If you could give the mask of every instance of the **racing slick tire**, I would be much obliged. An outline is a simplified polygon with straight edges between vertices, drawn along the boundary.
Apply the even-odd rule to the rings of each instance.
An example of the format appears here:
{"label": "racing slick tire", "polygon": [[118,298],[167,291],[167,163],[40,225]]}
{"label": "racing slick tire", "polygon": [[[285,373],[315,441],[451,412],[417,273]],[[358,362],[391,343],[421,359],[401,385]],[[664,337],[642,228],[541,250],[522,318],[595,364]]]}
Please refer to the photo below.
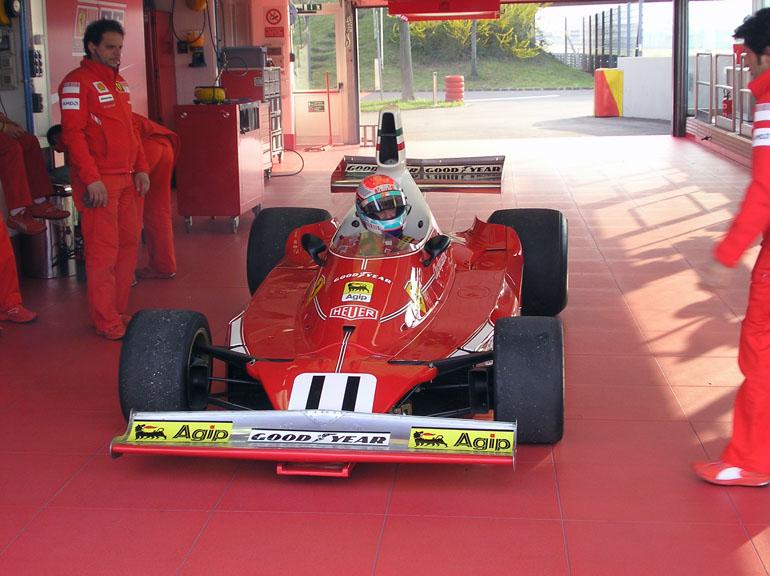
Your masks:
{"label": "racing slick tire", "polygon": [[518,317],[499,318],[495,324],[492,386],[495,421],[517,422],[517,442],[528,444],[551,444],[559,441],[563,436],[564,420],[564,389],[563,334],[561,321],[555,317]]}
{"label": "racing slick tire", "polygon": [[119,397],[122,412],[127,421],[131,411],[195,411],[204,410],[208,403],[212,362],[209,356],[195,351],[195,344],[211,345],[211,338],[209,324],[203,315],[195,311],[181,310],[150,309],[140,311],[134,315],[126,331],[121,350],[119,366]]}
{"label": "racing slick tire", "polygon": [[566,217],[559,210],[545,209],[509,209],[494,211],[487,222],[505,225],[514,229],[520,239],[524,259],[521,302],[522,306],[521,315],[532,316],[555,316],[563,310],[567,303],[568,281],[568,229]]}
{"label": "racing slick tire", "polygon": [[329,212],[323,209],[292,207],[265,208],[257,214],[251,227],[247,251],[247,276],[250,293],[253,295],[269,273],[285,255],[285,246],[290,233],[297,228],[306,225],[325,221],[331,219]]}

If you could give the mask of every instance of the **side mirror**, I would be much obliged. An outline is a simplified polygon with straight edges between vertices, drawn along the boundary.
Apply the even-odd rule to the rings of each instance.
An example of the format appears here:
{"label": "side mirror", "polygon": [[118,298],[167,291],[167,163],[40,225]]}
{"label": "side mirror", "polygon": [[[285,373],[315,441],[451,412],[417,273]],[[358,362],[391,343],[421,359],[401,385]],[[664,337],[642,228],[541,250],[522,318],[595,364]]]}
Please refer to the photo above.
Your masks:
{"label": "side mirror", "polygon": [[450,238],[445,235],[439,235],[428,240],[423,250],[428,254],[429,258],[423,261],[423,265],[427,267],[443,252],[450,246],[451,242]]}
{"label": "side mirror", "polygon": [[310,256],[316,264],[323,267],[324,260],[320,258],[319,254],[325,251],[327,247],[323,240],[315,234],[307,233],[301,237],[301,244],[303,248]]}

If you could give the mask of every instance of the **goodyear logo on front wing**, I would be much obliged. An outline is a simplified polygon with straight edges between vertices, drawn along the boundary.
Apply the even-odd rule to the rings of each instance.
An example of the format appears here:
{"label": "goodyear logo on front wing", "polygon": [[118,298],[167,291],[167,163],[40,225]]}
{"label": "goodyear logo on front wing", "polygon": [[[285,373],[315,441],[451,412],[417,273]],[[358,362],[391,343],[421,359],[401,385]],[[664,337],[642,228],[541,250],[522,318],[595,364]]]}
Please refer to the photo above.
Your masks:
{"label": "goodyear logo on front wing", "polygon": [[204,444],[215,443],[223,443],[229,440],[232,430],[232,422],[202,422],[148,421],[136,421],[127,441],[147,442],[162,441],[166,443],[200,443]]}
{"label": "goodyear logo on front wing", "polygon": [[513,454],[514,444],[514,432],[505,430],[478,430],[456,429],[439,429],[417,428],[412,427],[408,447],[416,449],[438,449],[442,450]]}

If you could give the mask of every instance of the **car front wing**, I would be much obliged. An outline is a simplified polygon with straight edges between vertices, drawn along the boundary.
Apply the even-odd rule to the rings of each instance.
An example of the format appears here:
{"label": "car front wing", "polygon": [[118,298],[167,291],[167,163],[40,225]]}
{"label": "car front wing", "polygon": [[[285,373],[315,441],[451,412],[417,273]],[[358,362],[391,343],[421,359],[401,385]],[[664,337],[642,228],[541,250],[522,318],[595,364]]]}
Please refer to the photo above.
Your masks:
{"label": "car front wing", "polygon": [[464,419],[319,410],[298,411],[214,411],[192,412],[131,412],[126,433],[113,439],[109,450],[113,456],[129,453],[175,455],[311,463],[338,462],[404,462],[515,465],[516,423]]}

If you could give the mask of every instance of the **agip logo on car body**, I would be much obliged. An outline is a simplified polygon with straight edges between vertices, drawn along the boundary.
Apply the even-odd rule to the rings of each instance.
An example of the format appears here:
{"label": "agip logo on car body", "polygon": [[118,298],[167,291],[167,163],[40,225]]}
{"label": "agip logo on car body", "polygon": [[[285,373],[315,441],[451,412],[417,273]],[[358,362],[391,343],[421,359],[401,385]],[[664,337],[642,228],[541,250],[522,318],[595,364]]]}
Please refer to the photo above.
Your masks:
{"label": "agip logo on car body", "polygon": [[232,422],[194,422],[172,421],[135,421],[134,426],[127,440],[138,442],[154,442],[161,441],[165,443],[224,443],[228,441],[232,432]]}
{"label": "agip logo on car body", "polygon": [[373,292],[374,284],[369,282],[347,282],[344,287],[342,299],[343,302],[353,301],[354,302],[371,302]]}
{"label": "agip logo on car body", "polygon": [[409,442],[409,448],[418,449],[432,449],[458,451],[465,451],[481,453],[495,453],[512,454],[515,444],[513,431],[499,430],[442,429],[417,428],[412,427]]}

